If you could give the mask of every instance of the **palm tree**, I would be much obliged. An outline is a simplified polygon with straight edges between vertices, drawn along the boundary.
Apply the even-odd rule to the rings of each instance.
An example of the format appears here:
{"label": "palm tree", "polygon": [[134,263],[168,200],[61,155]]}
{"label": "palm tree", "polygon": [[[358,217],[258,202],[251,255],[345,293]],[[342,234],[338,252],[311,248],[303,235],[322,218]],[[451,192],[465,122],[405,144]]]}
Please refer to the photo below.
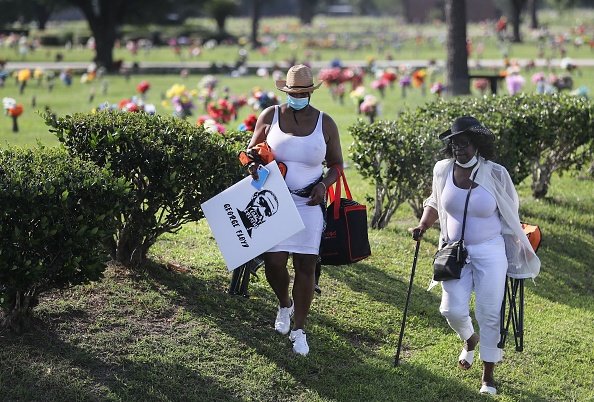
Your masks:
{"label": "palm tree", "polygon": [[445,8],[447,31],[447,49],[446,78],[448,90],[451,95],[462,95],[470,93],[470,87],[468,73],[468,66],[467,62],[468,58],[467,47],[466,20],[466,0],[447,0],[445,4]]}

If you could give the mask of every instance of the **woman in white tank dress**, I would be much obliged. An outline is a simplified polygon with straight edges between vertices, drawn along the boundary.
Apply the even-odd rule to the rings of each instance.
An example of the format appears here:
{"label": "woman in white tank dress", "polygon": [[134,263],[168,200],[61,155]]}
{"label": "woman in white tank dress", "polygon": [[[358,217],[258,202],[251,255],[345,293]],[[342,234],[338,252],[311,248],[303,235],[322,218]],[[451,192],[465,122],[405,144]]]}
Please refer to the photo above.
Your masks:
{"label": "woman in white tank dress", "polygon": [[[276,81],[276,87],[287,94],[287,103],[265,109],[259,116],[249,148],[265,141],[269,144],[276,160],[285,163],[287,167],[286,183],[306,228],[270,249],[264,256],[266,277],[279,301],[279,305],[275,321],[275,330],[282,334],[290,333],[289,337],[293,344],[293,351],[301,355],[308,355],[309,349],[304,329],[306,319],[313,297],[315,282],[315,272],[324,220],[321,205],[325,204],[326,188],[336,181],[343,164],[338,128],[332,118],[310,105],[311,94],[321,83],[314,85],[312,72],[308,66],[296,65],[289,69],[286,80]],[[289,254],[291,253],[295,275],[292,293],[289,293],[290,278],[287,266]],[[257,162],[249,165],[250,174],[257,178]],[[323,165],[324,161],[329,168],[324,176]],[[294,317],[291,331],[291,316]]]}

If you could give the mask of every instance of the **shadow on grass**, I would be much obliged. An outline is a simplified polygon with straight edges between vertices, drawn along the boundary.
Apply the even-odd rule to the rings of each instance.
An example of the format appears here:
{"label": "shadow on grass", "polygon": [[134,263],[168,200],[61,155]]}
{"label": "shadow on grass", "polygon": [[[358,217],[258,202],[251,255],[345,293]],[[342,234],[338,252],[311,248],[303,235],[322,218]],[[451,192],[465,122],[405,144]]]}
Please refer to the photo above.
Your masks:
{"label": "shadow on grass", "polygon": [[[70,343],[64,342],[56,333],[43,328],[36,329],[20,337],[7,334],[0,336],[1,349],[0,354],[0,395],[3,401],[98,401],[113,400],[136,401],[197,401],[201,400],[216,401],[241,401],[228,390],[219,387],[213,379],[201,376],[196,370],[190,370],[182,364],[167,363],[154,359],[135,361],[123,358],[121,354],[115,358],[104,357],[118,355],[116,348],[126,349],[130,345],[112,344],[113,350],[94,350],[101,353],[102,358],[90,352],[90,348],[82,348]],[[29,362],[19,363],[19,358],[24,355],[34,361],[32,366]]]}
{"label": "shadow on grass", "polygon": [[[573,199],[561,200],[547,198],[543,202],[556,208],[541,208],[524,214],[530,222],[537,223],[541,227],[543,239],[538,254],[541,261],[541,273],[535,280],[536,286],[529,287],[534,293],[554,302],[574,307],[591,309],[594,304],[594,275],[591,269],[592,253],[594,246],[594,222],[590,219],[578,219],[582,216],[591,216],[592,212],[591,207]],[[552,229],[547,230],[550,224]]]}
{"label": "shadow on grass", "polygon": [[[361,262],[349,266],[333,267],[323,267],[323,274],[328,276],[347,285],[352,291],[364,293],[376,301],[398,307],[399,313],[403,313],[410,279],[410,272],[405,273],[408,275],[405,279],[390,275],[371,264]],[[449,327],[439,312],[440,297],[437,291],[427,292],[424,282],[419,286],[419,277],[415,276],[411,293],[409,308],[407,316],[416,315],[425,319],[428,325],[441,328],[449,332]],[[419,270],[420,258],[416,268]],[[411,264],[414,257],[410,256]],[[398,320],[403,319],[400,314]],[[412,266],[407,268],[411,270]]]}
{"label": "shadow on grass", "polygon": [[[344,328],[329,316],[312,313],[311,321],[315,321],[322,329],[311,335],[309,341],[312,352],[306,359],[293,354],[287,336],[277,334],[272,330],[276,302],[268,301],[270,294],[263,294],[261,289],[253,289],[253,297],[247,301],[240,297],[233,297],[223,292],[203,292],[205,285],[200,279],[190,276],[184,278],[185,285],[181,291],[176,283],[180,280],[163,274],[160,270],[151,270],[154,281],[167,288],[176,288],[179,296],[172,302],[183,306],[196,317],[208,316],[219,329],[258,354],[265,357],[290,374],[303,389],[315,390],[321,397],[336,400],[394,401],[411,400],[427,400],[428,395],[443,400],[477,400],[477,393],[460,382],[437,376],[425,368],[408,364],[393,369],[391,358],[383,358],[363,345],[353,346],[351,328]],[[383,341],[377,333],[358,334],[377,344]],[[272,399],[294,399],[294,394],[288,391],[285,395],[275,394]],[[280,385],[279,389],[292,388]]]}
{"label": "shadow on grass", "polygon": [[[367,329],[341,324],[330,315],[314,314],[311,319],[319,326],[311,335],[312,353],[306,359],[293,354],[287,337],[274,333],[272,326],[276,304],[269,291],[261,286],[253,287],[254,296],[248,301],[240,297],[233,297],[224,292],[225,285],[222,280],[203,280],[188,274],[174,274],[153,263],[146,272],[134,277],[129,284],[115,282],[115,286],[133,286],[136,292],[156,292],[170,301],[170,310],[184,309],[189,315],[188,320],[168,327],[159,324],[171,319],[170,315],[157,314],[157,323],[132,314],[126,317],[126,299],[111,300],[105,289],[97,289],[108,303],[122,303],[104,310],[79,309],[45,313],[43,322],[22,338],[0,334],[0,394],[3,400],[74,400],[179,401],[308,400],[311,390],[324,399],[343,401],[379,401],[430,400],[472,401],[481,399],[476,390],[450,375],[441,375],[438,361],[432,368],[405,362],[394,369],[392,357],[378,354],[375,347],[383,341],[381,336]],[[353,327],[373,343],[372,347],[354,342]],[[382,292],[376,296],[388,303],[393,300]],[[398,281],[397,293],[405,292],[405,284]],[[95,314],[108,315],[109,321],[99,320]],[[275,374],[267,379],[265,368],[271,369]],[[374,281],[382,279],[380,272],[374,272]],[[524,394],[527,400],[538,400],[536,396]],[[135,294],[127,289],[128,298]],[[247,369],[258,370],[247,374]]]}

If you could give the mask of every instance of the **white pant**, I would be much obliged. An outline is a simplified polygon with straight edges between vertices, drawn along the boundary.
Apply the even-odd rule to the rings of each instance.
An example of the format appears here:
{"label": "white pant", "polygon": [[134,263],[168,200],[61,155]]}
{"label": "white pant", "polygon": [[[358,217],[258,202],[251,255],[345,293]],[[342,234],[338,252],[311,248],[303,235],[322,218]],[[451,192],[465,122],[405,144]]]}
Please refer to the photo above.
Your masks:
{"label": "white pant", "polygon": [[470,261],[462,270],[461,279],[442,282],[442,296],[440,311],[450,326],[459,336],[463,340],[467,340],[475,332],[473,326],[469,311],[471,292],[475,291],[475,317],[478,323],[480,334],[480,356],[483,361],[496,363],[502,359],[502,350],[497,347],[500,337],[500,318],[501,306],[504,295],[507,261],[503,237],[499,236],[495,238],[479,244],[466,246]]}

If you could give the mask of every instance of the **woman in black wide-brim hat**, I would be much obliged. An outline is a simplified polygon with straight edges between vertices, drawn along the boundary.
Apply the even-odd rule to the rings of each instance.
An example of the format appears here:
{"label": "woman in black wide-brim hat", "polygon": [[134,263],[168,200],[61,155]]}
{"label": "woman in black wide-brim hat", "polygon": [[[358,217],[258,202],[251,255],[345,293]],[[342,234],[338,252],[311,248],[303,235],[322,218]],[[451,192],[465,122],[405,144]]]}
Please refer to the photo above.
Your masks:
{"label": "woman in black wide-brim hat", "polygon": [[[266,278],[280,301],[274,325],[276,332],[289,335],[295,354],[306,355],[310,352],[305,333],[305,323],[313,297],[315,282],[315,272],[324,220],[323,209],[327,188],[336,181],[343,166],[343,160],[338,129],[333,119],[310,104],[312,94],[322,83],[314,84],[311,68],[301,64],[290,67],[285,80],[276,81],[276,87],[287,94],[287,102],[266,108],[259,116],[248,149],[265,141],[269,145],[275,160],[286,165],[285,181],[306,228],[278,244],[264,254]],[[289,293],[290,277],[286,266],[291,254],[295,275],[291,294]],[[250,173],[257,180],[258,163],[251,163],[248,168]],[[323,167],[324,162],[329,167],[325,175]],[[291,316],[294,322],[291,328]]]}
{"label": "woman in black wide-brim hat", "polygon": [[[540,263],[522,229],[518,213],[519,199],[509,174],[504,167],[491,161],[494,156],[494,134],[474,117],[464,116],[456,119],[448,130],[439,135],[439,139],[445,142],[444,154],[447,158],[436,163],[433,173],[432,195],[424,202],[425,208],[418,226],[411,231],[416,241],[439,219],[440,225],[440,246],[460,240],[466,197],[471,186],[464,232],[464,244],[469,254],[459,279],[442,281],[442,296],[440,311],[450,326],[463,341],[463,347],[458,359],[458,366],[464,370],[470,369],[473,363],[475,348],[480,344],[480,357],[483,362],[481,393],[497,394],[494,376],[494,365],[502,359],[502,350],[497,347],[500,337],[500,315],[505,286],[506,275],[516,278],[535,278],[540,269]],[[472,290],[475,294],[475,315],[479,328],[479,333],[475,333],[469,309]]]}

